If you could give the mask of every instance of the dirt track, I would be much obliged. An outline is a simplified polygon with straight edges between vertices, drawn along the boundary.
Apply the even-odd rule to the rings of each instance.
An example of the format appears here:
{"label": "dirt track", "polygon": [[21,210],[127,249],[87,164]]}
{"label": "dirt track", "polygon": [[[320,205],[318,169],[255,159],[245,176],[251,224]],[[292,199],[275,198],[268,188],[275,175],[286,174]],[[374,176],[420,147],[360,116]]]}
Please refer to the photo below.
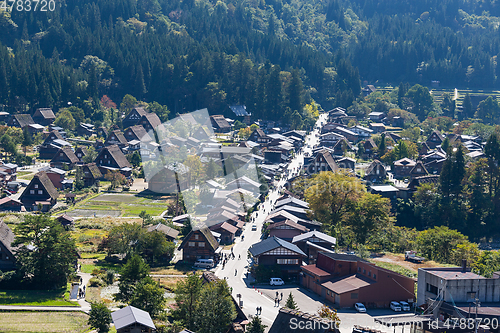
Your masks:
{"label": "dirt track", "polygon": [[387,262],[399,265],[417,272],[419,268],[436,267],[441,266],[437,263],[433,261],[426,261],[420,264],[418,264],[407,261],[404,260],[404,254],[384,254],[384,255],[377,257],[371,259],[375,261],[380,261]]}

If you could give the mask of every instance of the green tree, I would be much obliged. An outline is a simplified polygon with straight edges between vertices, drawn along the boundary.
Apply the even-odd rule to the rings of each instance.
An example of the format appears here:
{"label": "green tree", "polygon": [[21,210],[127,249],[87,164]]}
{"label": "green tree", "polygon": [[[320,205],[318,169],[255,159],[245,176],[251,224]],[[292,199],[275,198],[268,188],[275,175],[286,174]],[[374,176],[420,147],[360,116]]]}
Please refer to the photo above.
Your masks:
{"label": "green tree", "polygon": [[356,239],[359,244],[365,244],[369,235],[375,234],[377,229],[379,229],[391,224],[390,214],[391,205],[389,199],[381,197],[380,195],[368,193],[364,193],[356,202],[351,210],[347,223],[351,228],[355,235]]}
{"label": "green tree", "polygon": [[26,148],[32,145],[33,143],[32,137],[28,130],[28,129],[27,125],[23,130],[23,138],[22,145],[25,156],[26,156]]}
{"label": "green tree", "polygon": [[449,93],[444,93],[443,95],[443,99],[440,106],[443,112],[443,115],[452,118],[454,118],[455,112],[455,102],[451,97]]}
{"label": "green tree", "polygon": [[476,113],[477,117],[482,119],[485,122],[492,123],[497,119],[498,119],[500,111],[500,107],[497,99],[490,96],[489,95],[487,99],[480,102]]}
{"label": "green tree", "polygon": [[500,271],[500,252],[496,251],[483,251],[474,263],[473,261],[472,265],[471,265],[474,271],[480,275],[485,276],[483,277],[491,278],[494,272]]}
{"label": "green tree", "polygon": [[91,146],[87,148],[87,156],[86,154],[83,158],[83,162],[86,163],[92,163],[95,159],[97,157],[97,153],[94,147],[92,146]]}
{"label": "green tree", "polygon": [[76,169],[74,186],[76,190],[80,190],[84,188],[85,186],[83,178],[83,173],[82,168],[81,166],[77,166]]}
{"label": "green tree", "polygon": [[468,243],[467,237],[459,232],[451,229],[445,226],[439,226],[432,229],[425,230],[419,233],[416,240],[418,250],[425,258],[439,262],[446,263],[451,262],[453,250],[460,244]]}
{"label": "green tree", "polygon": [[467,92],[462,103],[462,107],[463,119],[465,119],[472,118],[474,113],[473,111],[473,107],[469,92],[468,94]]}
{"label": "green tree", "polygon": [[126,114],[132,110],[132,108],[136,106],[137,104],[137,99],[131,95],[130,94],[126,94],[123,98],[121,103],[120,106],[120,111],[124,112]]}
{"label": "green tree", "polygon": [[8,153],[12,156],[16,155],[17,154],[17,150],[15,142],[12,139],[8,134],[5,134],[0,137],[0,144],[4,152]]}
{"label": "green tree", "polygon": [[441,145],[441,148],[446,152],[447,152],[449,147],[450,147],[450,141],[448,137],[446,137],[443,141]]}
{"label": "green tree", "polygon": [[75,120],[71,112],[67,109],[62,109],[58,114],[54,122],[54,125],[58,126],[70,131],[75,129]]}
{"label": "green tree", "polygon": [[318,316],[322,318],[324,318],[331,322],[335,323],[335,327],[339,327],[341,322],[341,321],[336,311],[329,308],[327,305],[323,304],[321,308],[318,311]]}
{"label": "green tree", "polygon": [[75,106],[70,106],[70,107],[66,109],[71,113],[75,121],[75,125],[79,125],[80,123],[84,122],[85,118],[85,115],[84,110]]}
{"label": "green tree", "polygon": [[130,300],[130,305],[136,307],[145,311],[149,313],[153,319],[155,318],[164,311],[166,300],[164,296],[164,289],[160,286],[158,282],[154,281],[151,277],[148,276],[141,279],[136,285],[132,296]]}
{"label": "green tree", "polygon": [[249,333],[264,333],[265,329],[267,326],[263,324],[259,316],[254,316],[251,321],[246,328],[246,332]]}
{"label": "green tree", "polygon": [[406,95],[411,99],[412,103],[412,112],[417,115],[417,116],[421,122],[426,118],[428,113],[433,110],[433,99],[427,87],[424,87],[418,84],[417,84],[408,90]]}
{"label": "green tree", "polygon": [[140,166],[142,162],[142,159],[140,154],[139,151],[135,151],[134,153],[126,155],[126,157],[129,162],[132,166],[136,168]]}
{"label": "green tree", "polygon": [[156,102],[153,102],[148,104],[148,110],[151,112],[156,113],[162,122],[164,122],[168,121],[169,116],[170,112],[167,106],[166,105],[162,105]]}
{"label": "green tree", "polygon": [[172,242],[168,242],[165,237],[163,233],[156,231],[151,232],[146,232],[138,245],[138,249],[143,257],[145,257],[152,265],[163,260],[168,262],[173,257],[175,246]]}
{"label": "green tree", "polygon": [[385,155],[387,151],[386,138],[385,133],[382,133],[379,145],[378,146],[378,155],[382,157],[383,156]]}
{"label": "green tree", "polygon": [[219,333],[227,330],[228,327],[237,316],[235,308],[227,282],[224,279],[206,284],[202,289],[199,301],[199,305],[195,314],[196,332],[205,333]]}
{"label": "green tree", "polygon": [[193,330],[196,328],[195,323],[195,317],[200,301],[202,286],[202,282],[199,276],[193,274],[188,276],[188,277],[177,282],[175,289],[175,300],[178,308],[173,312],[174,317],[182,321],[186,328]]}
{"label": "green tree", "polygon": [[105,333],[109,332],[110,327],[110,323],[112,322],[111,312],[108,308],[105,303],[101,302],[97,303],[91,303],[91,309],[89,315],[88,323],[92,328],[96,329],[98,333]]}
{"label": "green tree", "polygon": [[36,287],[47,288],[57,288],[66,285],[68,277],[73,270],[73,265],[77,257],[76,247],[74,238],[63,228],[59,222],[51,218],[47,215],[39,214],[41,215],[26,215],[23,222],[19,223],[15,229],[16,238],[14,242],[14,246],[19,246],[16,255],[17,267],[23,278],[33,283]]}
{"label": "green tree", "polygon": [[124,266],[123,266],[120,278],[119,287],[119,292],[115,295],[115,299],[121,301],[128,303],[132,300],[137,283],[149,275],[150,267],[139,255],[135,254],[130,257],[130,258]]}
{"label": "green tree", "polygon": [[341,236],[342,227],[347,221],[350,212],[355,203],[366,191],[360,180],[345,173],[339,172],[320,172],[307,181],[307,188],[304,193],[305,199],[309,204],[311,215],[312,218],[323,223],[324,230],[337,237]]}
{"label": "green tree", "polygon": [[290,308],[288,309],[298,310],[298,307],[295,301],[291,292],[290,292],[288,297],[285,303],[285,307]]}
{"label": "green tree", "polygon": [[111,182],[111,189],[114,189],[126,183],[126,177],[117,170],[108,170],[104,177],[107,180]]}

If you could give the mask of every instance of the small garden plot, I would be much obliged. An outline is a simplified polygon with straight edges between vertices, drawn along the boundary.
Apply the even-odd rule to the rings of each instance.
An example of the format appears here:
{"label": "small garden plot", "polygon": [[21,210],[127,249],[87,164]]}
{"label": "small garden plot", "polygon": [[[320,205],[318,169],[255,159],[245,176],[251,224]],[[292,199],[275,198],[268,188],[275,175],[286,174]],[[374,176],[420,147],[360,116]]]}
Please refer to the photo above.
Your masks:
{"label": "small garden plot", "polygon": [[88,319],[88,315],[81,312],[0,312],[0,332],[43,332],[66,333],[81,333],[88,331],[90,327],[87,323]]}

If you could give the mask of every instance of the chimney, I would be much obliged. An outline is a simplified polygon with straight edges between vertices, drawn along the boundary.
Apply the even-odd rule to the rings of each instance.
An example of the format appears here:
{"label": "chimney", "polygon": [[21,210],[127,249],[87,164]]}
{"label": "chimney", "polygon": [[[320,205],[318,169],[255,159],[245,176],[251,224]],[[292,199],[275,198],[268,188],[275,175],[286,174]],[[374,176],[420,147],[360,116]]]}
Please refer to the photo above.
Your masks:
{"label": "chimney", "polygon": [[462,273],[465,273],[467,270],[467,261],[466,259],[462,259]]}

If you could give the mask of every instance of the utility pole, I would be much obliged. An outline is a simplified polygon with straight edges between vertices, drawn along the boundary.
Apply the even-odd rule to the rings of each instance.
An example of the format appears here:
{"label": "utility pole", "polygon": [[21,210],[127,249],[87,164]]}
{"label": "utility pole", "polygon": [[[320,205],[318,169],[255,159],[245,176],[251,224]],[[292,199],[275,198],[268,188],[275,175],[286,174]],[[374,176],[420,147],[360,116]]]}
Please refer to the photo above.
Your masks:
{"label": "utility pole", "polygon": [[479,298],[476,297],[474,301],[474,303],[476,308],[475,321],[475,333],[477,333],[478,329],[477,314],[478,316],[478,307],[480,307],[480,303]]}

